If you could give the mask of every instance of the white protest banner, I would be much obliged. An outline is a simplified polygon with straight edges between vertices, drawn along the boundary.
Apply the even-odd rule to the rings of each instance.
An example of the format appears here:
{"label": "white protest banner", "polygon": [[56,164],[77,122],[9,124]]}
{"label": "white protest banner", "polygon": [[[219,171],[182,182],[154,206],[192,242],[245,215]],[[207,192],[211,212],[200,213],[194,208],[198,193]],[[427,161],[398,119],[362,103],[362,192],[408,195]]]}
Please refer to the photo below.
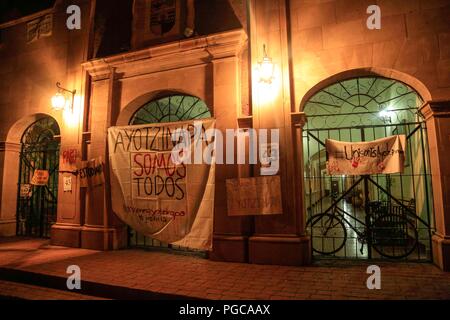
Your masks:
{"label": "white protest banner", "polygon": [[189,148],[184,151],[193,158],[196,150],[201,152],[215,142],[209,142],[205,137],[205,132],[210,129],[214,129],[215,121],[211,120],[196,121],[109,128],[108,133],[111,175],[111,186],[113,210],[119,218],[141,234],[163,242],[194,249],[212,250],[212,242],[214,202],[215,164],[190,164],[186,161],[182,163],[174,160],[172,151],[178,142],[172,142],[173,134],[182,130],[187,133],[183,140],[190,140]]}
{"label": "white protest banner", "polygon": [[383,174],[389,174],[402,173],[404,169],[406,142],[406,135],[399,135],[368,142],[358,142],[354,143],[331,140],[326,140],[326,149],[328,157],[327,165],[328,175],[360,175]]}

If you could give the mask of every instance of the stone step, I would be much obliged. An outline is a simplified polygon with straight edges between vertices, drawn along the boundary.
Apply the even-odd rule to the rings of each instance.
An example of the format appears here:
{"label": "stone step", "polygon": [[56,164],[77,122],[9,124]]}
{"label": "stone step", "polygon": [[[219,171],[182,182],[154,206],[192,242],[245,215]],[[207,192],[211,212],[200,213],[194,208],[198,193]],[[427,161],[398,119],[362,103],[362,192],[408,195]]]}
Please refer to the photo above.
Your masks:
{"label": "stone step", "polygon": [[[8,285],[25,286],[29,286],[37,292],[52,290],[61,296],[66,295],[76,295],[73,297],[80,297],[84,301],[83,297],[95,299],[94,298],[118,300],[198,300],[198,299],[185,296],[161,293],[106,284],[87,281],[81,281],[81,290],[71,291],[67,289],[66,278],[20,270],[2,267],[0,271],[0,297],[9,298],[27,298],[28,294],[24,297],[9,294],[11,290],[8,290]],[[4,286],[1,285],[4,281]]]}

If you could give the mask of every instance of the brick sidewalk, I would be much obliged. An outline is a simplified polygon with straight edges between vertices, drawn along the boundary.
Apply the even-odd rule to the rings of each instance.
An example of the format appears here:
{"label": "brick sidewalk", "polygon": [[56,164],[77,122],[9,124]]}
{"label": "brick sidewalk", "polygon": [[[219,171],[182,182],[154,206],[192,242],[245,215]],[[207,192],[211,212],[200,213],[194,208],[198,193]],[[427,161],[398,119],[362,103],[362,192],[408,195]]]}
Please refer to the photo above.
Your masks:
{"label": "brick sidewalk", "polygon": [[7,281],[0,280],[0,300],[5,299],[13,299],[36,300],[104,300],[100,298],[84,295],[52,289],[18,283]]}
{"label": "brick sidewalk", "polygon": [[211,299],[256,299],[260,300],[317,299],[450,299],[450,273],[444,273],[431,264],[391,263],[378,263],[382,270],[382,290],[371,291],[366,288],[367,273],[367,263],[355,263],[320,265],[305,267],[266,266],[217,262],[191,257],[164,253],[133,250],[102,252],[49,246],[47,242],[42,240],[19,240],[14,241],[0,241],[0,267],[66,278],[66,270],[69,265],[79,265],[82,271],[82,280],[92,282],[165,294]]}

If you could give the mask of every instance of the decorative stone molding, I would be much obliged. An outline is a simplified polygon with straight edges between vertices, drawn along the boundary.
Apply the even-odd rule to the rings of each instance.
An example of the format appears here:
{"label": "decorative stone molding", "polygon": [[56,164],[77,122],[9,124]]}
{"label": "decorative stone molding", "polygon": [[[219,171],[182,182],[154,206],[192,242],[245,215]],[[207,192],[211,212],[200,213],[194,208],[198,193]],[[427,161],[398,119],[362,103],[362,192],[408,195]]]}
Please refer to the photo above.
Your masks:
{"label": "decorative stone molding", "polygon": [[238,125],[240,129],[249,129],[253,128],[253,117],[251,116],[242,116],[244,117],[240,117],[236,120],[238,120]]}
{"label": "decorative stone molding", "polygon": [[16,143],[6,142],[0,142],[0,152],[18,152],[18,154],[21,150],[21,145]]}
{"label": "decorative stone molding", "polygon": [[0,24],[0,29],[4,29],[13,27],[23,23],[25,23],[41,17],[46,15],[55,13],[55,9],[53,8],[49,8],[27,16],[16,19]]}
{"label": "decorative stone molding", "polygon": [[14,224],[16,223],[16,219],[6,219],[4,220],[0,219],[0,225],[3,224]]}
{"label": "decorative stone molding", "polygon": [[450,216],[450,213],[446,204],[446,195],[449,189],[446,183],[447,178],[450,171],[448,164],[446,146],[448,134],[448,123],[450,120],[450,100],[436,100],[425,102],[420,109],[421,113],[427,121],[429,141],[431,170],[433,175],[433,187],[434,209],[436,225],[436,229],[433,236],[433,261],[443,270],[450,271],[450,236],[448,228]]}
{"label": "decorative stone molding", "polygon": [[117,79],[126,78],[142,75],[205,64],[213,60],[237,56],[241,49],[246,44],[247,37],[243,29],[230,31],[191,39],[187,39],[166,44],[150,47],[145,49],[117,55],[110,57],[89,61],[82,64],[84,68],[92,77],[94,81],[103,80],[107,79],[110,74],[110,68],[116,68],[117,75]]}
{"label": "decorative stone molding", "polygon": [[428,120],[432,117],[437,118],[443,118],[450,117],[450,100],[436,100],[432,101],[428,101],[423,104],[419,111],[423,115],[426,120]]}
{"label": "decorative stone molding", "polygon": [[294,113],[291,113],[291,117],[292,125],[296,127],[303,128],[307,121],[307,118],[305,113],[303,112],[298,112]]}

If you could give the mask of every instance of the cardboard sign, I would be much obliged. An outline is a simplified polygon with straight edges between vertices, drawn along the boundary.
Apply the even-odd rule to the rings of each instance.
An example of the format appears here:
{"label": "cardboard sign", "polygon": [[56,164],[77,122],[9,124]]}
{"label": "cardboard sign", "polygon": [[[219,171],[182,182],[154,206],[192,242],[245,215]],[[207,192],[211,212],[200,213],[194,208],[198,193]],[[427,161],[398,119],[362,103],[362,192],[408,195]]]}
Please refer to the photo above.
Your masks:
{"label": "cardboard sign", "polygon": [[80,186],[83,188],[94,187],[103,185],[105,181],[104,176],[104,167],[103,162],[101,157],[88,161],[83,161],[79,163],[78,173],[80,177]]}
{"label": "cardboard sign", "polygon": [[32,186],[29,184],[21,184],[20,187],[20,197],[23,198],[30,198],[32,193]]}
{"label": "cardboard sign", "polygon": [[329,175],[360,175],[383,174],[389,174],[402,173],[404,169],[406,142],[406,135],[398,135],[370,142],[360,142],[354,143],[331,140],[326,140],[326,148],[328,157],[327,168]]}
{"label": "cardboard sign", "polygon": [[259,215],[273,215],[282,214],[281,182],[279,176],[267,176],[263,177],[234,179],[228,180],[226,183],[227,191],[228,216],[234,216]]}
{"label": "cardboard sign", "polygon": [[33,176],[31,180],[31,184],[37,186],[44,186],[48,184],[49,178],[49,172],[46,170],[35,170]]}

